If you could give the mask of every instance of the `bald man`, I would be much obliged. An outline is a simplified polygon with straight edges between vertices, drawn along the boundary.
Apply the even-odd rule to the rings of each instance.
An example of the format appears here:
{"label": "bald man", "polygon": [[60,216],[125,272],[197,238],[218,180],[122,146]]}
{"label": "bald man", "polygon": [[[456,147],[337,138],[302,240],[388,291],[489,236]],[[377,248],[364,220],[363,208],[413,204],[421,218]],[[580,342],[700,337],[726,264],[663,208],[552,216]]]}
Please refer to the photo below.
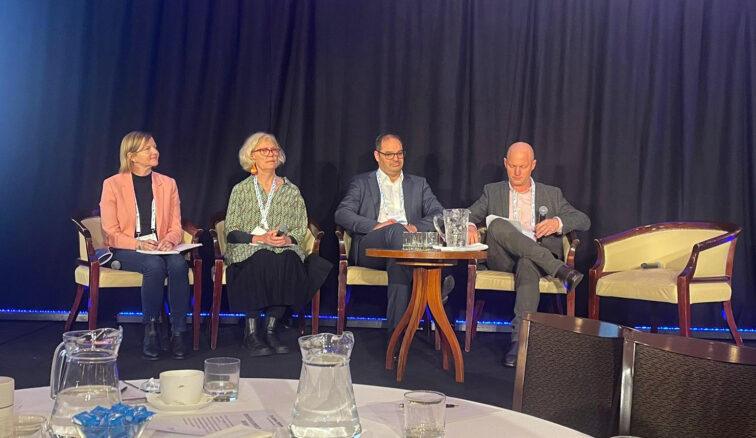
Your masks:
{"label": "bald man", "polygon": [[[504,163],[509,180],[485,185],[482,196],[470,207],[470,222],[475,223],[483,222],[488,215],[494,215],[510,219],[520,225],[521,230],[511,223],[503,219],[496,219],[489,224],[485,243],[489,246],[487,264],[490,269],[514,273],[516,296],[512,325],[512,342],[504,360],[504,366],[515,366],[517,358],[519,333],[523,312],[537,311],[539,300],[539,281],[542,276],[550,275],[565,283],[567,290],[573,290],[584,276],[563,263],[562,235],[574,230],[587,231],[590,227],[589,217],[569,204],[559,188],[535,182],[530,175],[537,165],[533,148],[526,142],[516,142],[509,147]],[[472,243],[478,242],[478,232],[474,225],[469,225],[468,240]],[[539,222],[539,210],[542,206],[548,209],[544,219]]]}

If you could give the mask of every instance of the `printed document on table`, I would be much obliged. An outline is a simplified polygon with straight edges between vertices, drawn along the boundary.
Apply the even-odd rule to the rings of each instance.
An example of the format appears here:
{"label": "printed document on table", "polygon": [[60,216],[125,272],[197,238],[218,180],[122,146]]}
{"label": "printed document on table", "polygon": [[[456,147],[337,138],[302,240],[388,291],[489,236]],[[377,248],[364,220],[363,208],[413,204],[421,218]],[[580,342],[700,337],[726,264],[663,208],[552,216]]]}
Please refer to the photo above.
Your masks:
{"label": "printed document on table", "polygon": [[147,428],[154,431],[197,436],[204,436],[240,425],[247,426],[257,430],[273,431],[286,425],[284,421],[274,410],[261,410],[259,411],[203,414],[196,415],[168,416],[154,419],[148,424]]}
{"label": "printed document on table", "polygon": [[147,250],[137,250],[138,253],[154,255],[162,255],[179,254],[185,251],[202,246],[202,243],[182,243],[175,246],[172,250],[168,251],[163,251],[155,250],[151,251]]}

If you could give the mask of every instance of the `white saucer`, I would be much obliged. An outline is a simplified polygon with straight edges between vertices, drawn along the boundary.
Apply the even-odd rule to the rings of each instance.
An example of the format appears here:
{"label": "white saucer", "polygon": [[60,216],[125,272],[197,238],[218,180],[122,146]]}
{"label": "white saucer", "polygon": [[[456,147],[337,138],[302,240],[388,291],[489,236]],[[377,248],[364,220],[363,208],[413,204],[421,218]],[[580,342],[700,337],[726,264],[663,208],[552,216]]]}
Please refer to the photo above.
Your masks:
{"label": "white saucer", "polygon": [[488,245],[480,243],[475,243],[477,244],[473,244],[463,247],[448,247],[440,245],[433,245],[433,249],[446,252],[465,251],[480,251],[488,249]]}
{"label": "white saucer", "polygon": [[148,393],[146,395],[147,402],[159,410],[166,411],[190,411],[202,409],[213,402],[213,395],[203,393],[197,403],[191,404],[167,404],[161,399],[160,394]]}

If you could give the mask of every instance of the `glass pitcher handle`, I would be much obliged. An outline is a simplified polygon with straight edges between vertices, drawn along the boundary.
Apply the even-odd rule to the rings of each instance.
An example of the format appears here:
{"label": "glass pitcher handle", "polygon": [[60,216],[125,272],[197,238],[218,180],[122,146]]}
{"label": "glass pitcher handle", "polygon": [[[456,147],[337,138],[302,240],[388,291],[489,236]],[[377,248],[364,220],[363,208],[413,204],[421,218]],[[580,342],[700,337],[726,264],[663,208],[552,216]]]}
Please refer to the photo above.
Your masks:
{"label": "glass pitcher handle", "polygon": [[62,371],[65,361],[66,352],[63,341],[57,347],[54,353],[51,370],[50,383],[50,395],[51,399],[55,399],[60,388],[61,383]]}
{"label": "glass pitcher handle", "polygon": [[433,216],[433,224],[442,241],[446,241],[445,235],[444,234],[441,230],[440,225],[439,227],[438,220],[439,216],[437,215],[438,216]]}

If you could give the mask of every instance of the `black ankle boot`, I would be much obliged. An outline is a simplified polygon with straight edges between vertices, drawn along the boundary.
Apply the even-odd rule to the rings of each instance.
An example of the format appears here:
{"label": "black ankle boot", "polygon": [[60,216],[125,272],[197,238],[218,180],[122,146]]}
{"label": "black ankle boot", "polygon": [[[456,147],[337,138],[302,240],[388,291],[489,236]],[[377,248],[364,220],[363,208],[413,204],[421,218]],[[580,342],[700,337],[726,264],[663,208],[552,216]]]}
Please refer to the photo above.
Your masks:
{"label": "black ankle boot", "polygon": [[252,317],[245,317],[245,324],[243,346],[249,351],[249,355],[255,357],[272,355],[273,351],[260,337],[260,333],[258,325],[258,318]]}
{"label": "black ankle boot", "polygon": [[172,355],[173,359],[185,359],[188,355],[189,351],[184,340],[183,332],[176,332],[171,335],[170,341],[170,348]]}
{"label": "black ankle boot", "polygon": [[567,265],[563,265],[556,271],[555,277],[565,284],[565,288],[569,291],[574,291],[577,286],[583,278],[583,274],[576,270],[571,268]]}
{"label": "black ankle boot", "polygon": [[289,348],[282,344],[278,338],[276,333],[276,329],[278,325],[278,321],[276,317],[270,316],[266,316],[265,321],[266,338],[267,342],[276,354],[286,354],[289,352]]}
{"label": "black ankle boot", "polygon": [[167,352],[171,350],[171,336],[170,325],[168,321],[164,319],[162,315],[161,315],[157,322],[157,329],[160,347],[163,352]]}
{"label": "black ankle boot", "polygon": [[144,336],[142,350],[142,358],[149,360],[155,360],[159,359],[160,353],[160,347],[158,339],[157,324],[157,320],[151,320],[144,324]]}

